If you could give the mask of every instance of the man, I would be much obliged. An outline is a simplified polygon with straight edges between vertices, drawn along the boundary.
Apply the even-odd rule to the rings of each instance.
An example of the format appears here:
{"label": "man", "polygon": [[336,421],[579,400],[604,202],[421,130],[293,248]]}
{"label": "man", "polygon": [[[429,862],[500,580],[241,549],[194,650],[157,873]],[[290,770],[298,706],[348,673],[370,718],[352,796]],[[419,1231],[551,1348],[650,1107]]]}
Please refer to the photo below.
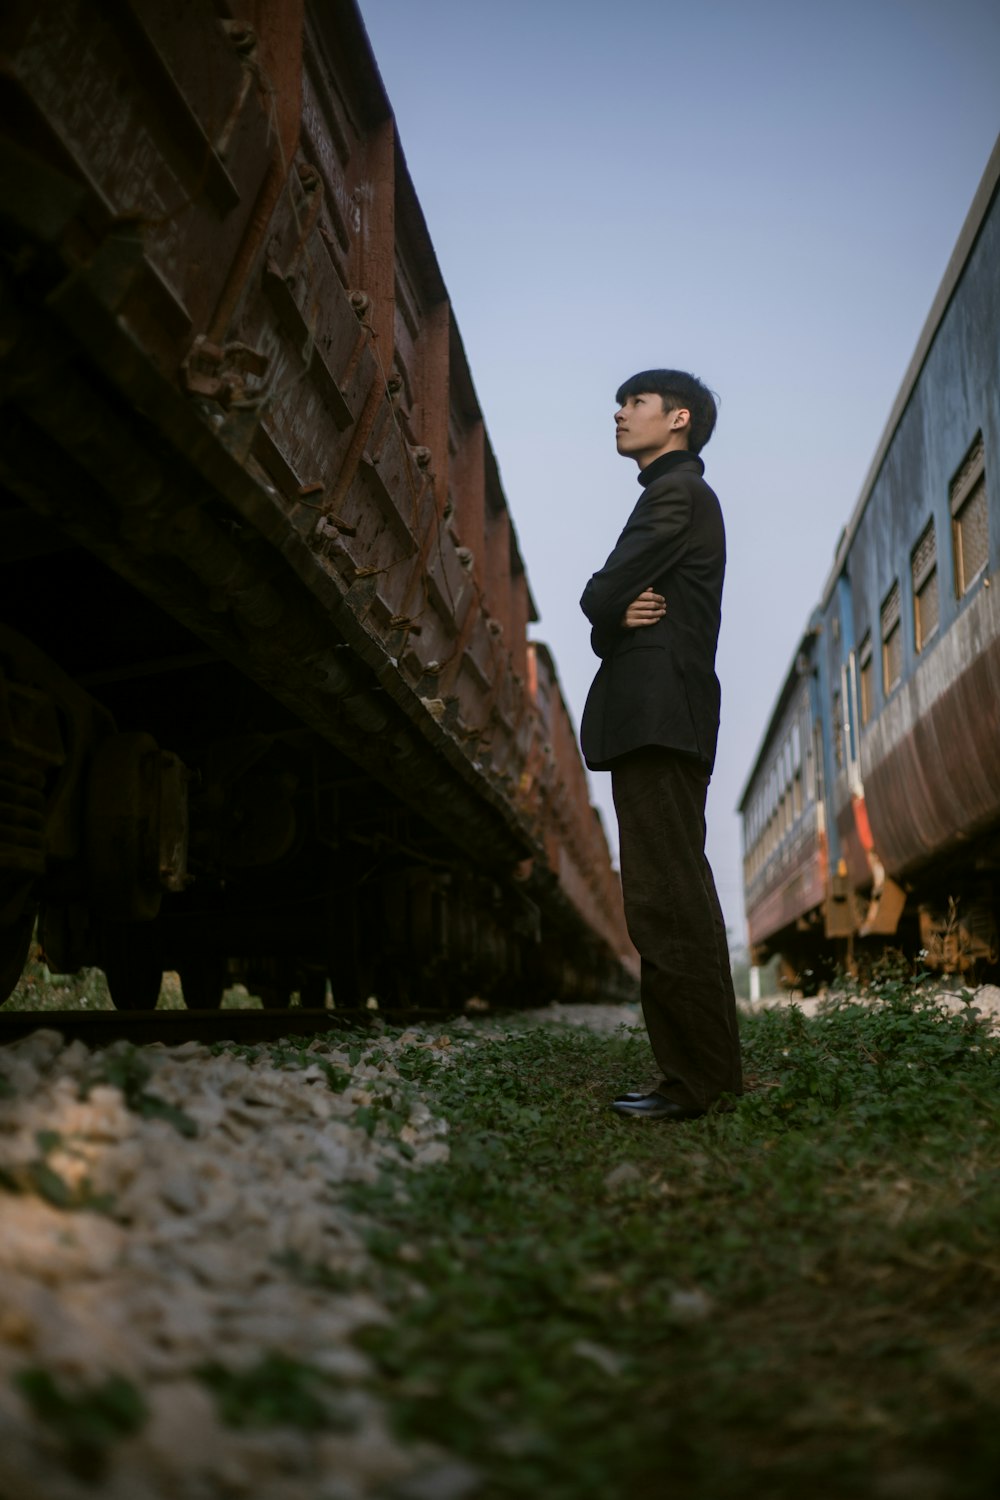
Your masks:
{"label": "man", "polygon": [[714,668],[725,566],[725,534],[718,498],[704,480],[700,451],[713,432],[717,413],[713,394],[696,377],[674,370],[650,370],[631,377],[617,392],[616,437],[618,453],[636,461],[643,492],[606,563],[587,583],[580,605],[592,624],[592,646],[602,661],[585,707],[580,736],[585,758],[592,770],[610,770],[620,833],[620,857],[626,922],[641,959],[641,997],[648,1034],[661,1077],[650,1092],[624,1095],[612,1105],[622,1115],[672,1122],[696,1118],[724,1095],[739,1095],[742,1087],[737,1018],[724,922],[705,848],[705,801],[716,749],[720,696]]}

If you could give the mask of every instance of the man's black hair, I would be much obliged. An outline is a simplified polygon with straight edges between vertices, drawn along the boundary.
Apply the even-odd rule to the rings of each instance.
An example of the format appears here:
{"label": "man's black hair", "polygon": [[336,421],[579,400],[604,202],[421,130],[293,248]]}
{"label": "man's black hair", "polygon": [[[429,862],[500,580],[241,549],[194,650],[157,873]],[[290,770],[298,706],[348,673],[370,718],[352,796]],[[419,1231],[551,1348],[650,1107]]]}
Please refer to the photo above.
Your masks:
{"label": "man's black hair", "polygon": [[667,369],[641,371],[622,384],[616,394],[616,402],[620,407],[629,396],[654,393],[662,397],[665,412],[681,408],[689,410],[691,418],[688,440],[688,449],[697,455],[712,436],[717,417],[717,404],[715,396],[699,379],[686,372]]}

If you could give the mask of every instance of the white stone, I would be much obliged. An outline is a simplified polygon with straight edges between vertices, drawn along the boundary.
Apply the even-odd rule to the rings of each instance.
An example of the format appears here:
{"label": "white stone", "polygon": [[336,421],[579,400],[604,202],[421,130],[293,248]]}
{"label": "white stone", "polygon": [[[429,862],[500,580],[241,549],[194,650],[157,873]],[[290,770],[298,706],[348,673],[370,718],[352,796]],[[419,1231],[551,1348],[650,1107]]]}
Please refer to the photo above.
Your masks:
{"label": "white stone", "polygon": [[578,1358],[587,1360],[596,1365],[603,1373],[612,1378],[616,1378],[621,1374],[623,1363],[621,1356],[604,1346],[589,1340],[579,1339],[573,1343],[572,1351]]}
{"label": "white stone", "polygon": [[160,1197],[168,1207],[179,1213],[186,1214],[194,1214],[198,1209],[201,1200],[200,1185],[198,1180],[188,1172],[180,1169],[161,1177],[159,1189]]}
{"label": "white stone", "polygon": [[[63,1140],[48,1156],[64,1177],[113,1198],[114,1220],[93,1213],[59,1211],[29,1194],[4,1198],[0,1261],[0,1465],[16,1452],[30,1455],[44,1500],[87,1500],[88,1494],[62,1468],[59,1444],[30,1417],[8,1383],[13,1369],[30,1362],[85,1382],[113,1370],[133,1378],[150,1403],[151,1419],[141,1433],[115,1446],[101,1493],[107,1500],[216,1500],[220,1494],[263,1500],[368,1500],[419,1470],[423,1480],[435,1472],[442,1497],[461,1494],[446,1457],[406,1448],[390,1437],[380,1400],[360,1384],[371,1376],[371,1363],[350,1341],[359,1328],[390,1317],[369,1290],[339,1293],[308,1284],[295,1265],[357,1276],[370,1267],[362,1226],[340,1200],[345,1183],[373,1181],[383,1166],[401,1167],[397,1141],[383,1118],[372,1137],[354,1121],[358,1107],[375,1102],[409,1115],[401,1137],[416,1151],[411,1166],[447,1161],[446,1126],[400,1082],[393,1060],[400,1043],[384,1037],[369,1041],[359,1065],[351,1066],[348,1049],[312,1044],[353,1079],[344,1092],[330,1091],[323,1070],[272,1067],[263,1052],[255,1065],[196,1046],[143,1050],[152,1070],[148,1090],[183,1109],[200,1126],[198,1138],[183,1137],[168,1120],[139,1116],[110,1084],[95,1084],[81,1100],[81,1082],[101,1074],[102,1058],[37,1033],[17,1065],[30,1089],[0,1102],[0,1159],[25,1166],[39,1159],[38,1131],[61,1131]],[[212,1400],[189,1372],[217,1357],[237,1368],[255,1364],[269,1351],[283,1351],[334,1376],[333,1399],[358,1425],[352,1433],[230,1432],[219,1425]],[[18,1438],[5,1444],[7,1408]]]}
{"label": "white stone", "polygon": [[58,1031],[48,1028],[40,1028],[22,1039],[12,1044],[8,1050],[9,1055],[32,1066],[40,1072],[45,1072],[50,1068],[57,1057],[65,1058],[63,1038]]}
{"label": "white stone", "polygon": [[676,1323],[691,1324],[702,1321],[708,1317],[712,1309],[711,1299],[701,1289],[695,1288],[689,1290],[677,1289],[672,1292],[669,1301],[669,1308],[671,1316]]}
{"label": "white stone", "polygon": [[417,1149],[412,1160],[417,1167],[424,1167],[446,1163],[450,1158],[450,1148],[446,1143],[439,1141],[433,1141]]}
{"label": "white stone", "polygon": [[604,1186],[606,1191],[613,1193],[622,1187],[642,1180],[642,1175],[638,1168],[632,1163],[621,1163],[606,1174],[604,1178]]}
{"label": "white stone", "polygon": [[108,1219],[89,1212],[67,1213],[53,1208],[33,1196],[5,1196],[3,1202],[3,1232],[0,1236],[0,1272],[18,1271],[35,1276],[49,1284],[72,1278],[106,1274],[119,1258],[124,1241],[123,1230]]}
{"label": "white stone", "polygon": [[404,1481],[396,1490],[399,1500],[463,1500],[480,1488],[482,1481],[481,1474],[466,1463],[452,1459],[437,1464]]}

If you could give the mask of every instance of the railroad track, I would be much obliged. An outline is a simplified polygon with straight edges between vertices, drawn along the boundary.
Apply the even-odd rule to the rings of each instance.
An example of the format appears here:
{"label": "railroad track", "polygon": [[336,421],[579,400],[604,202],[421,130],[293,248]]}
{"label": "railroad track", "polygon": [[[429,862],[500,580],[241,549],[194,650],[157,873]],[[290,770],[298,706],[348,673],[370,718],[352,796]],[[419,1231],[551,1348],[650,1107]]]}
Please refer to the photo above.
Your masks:
{"label": "railroad track", "polygon": [[321,1008],[292,1008],[288,1009],[162,1010],[49,1010],[0,1012],[0,1045],[17,1041],[41,1028],[58,1031],[67,1041],[80,1040],[89,1046],[104,1046],[121,1039],[141,1045],[157,1042],[170,1046],[190,1041],[260,1043],[290,1036],[308,1036],[370,1030],[379,1024],[401,1025],[435,1020],[442,1023],[449,1018],[439,1011],[410,1009],[395,1011],[333,1011]]}

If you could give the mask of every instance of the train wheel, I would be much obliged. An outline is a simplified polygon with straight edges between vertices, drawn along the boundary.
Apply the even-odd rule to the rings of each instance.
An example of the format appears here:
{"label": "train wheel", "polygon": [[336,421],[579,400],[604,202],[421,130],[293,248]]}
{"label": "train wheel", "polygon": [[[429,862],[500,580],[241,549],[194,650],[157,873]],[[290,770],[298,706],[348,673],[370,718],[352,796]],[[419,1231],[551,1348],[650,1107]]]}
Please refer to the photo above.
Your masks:
{"label": "train wheel", "polygon": [[22,914],[15,922],[0,930],[0,1005],[7,1000],[19,981],[29,953],[33,931],[35,914],[32,910]]}
{"label": "train wheel", "polygon": [[300,975],[298,987],[300,998],[300,1003],[303,1008],[321,1009],[325,1006],[327,979],[325,972],[320,970],[307,972]]}
{"label": "train wheel", "polygon": [[291,1002],[292,990],[290,984],[274,983],[257,984],[251,987],[260,999],[264,1008],[269,1010],[276,1009],[289,1009]]}
{"label": "train wheel", "polygon": [[185,1003],[188,1009],[220,1009],[226,985],[227,975],[226,959],[219,957],[189,960],[180,966],[178,970]]}
{"label": "train wheel", "polygon": [[163,967],[158,945],[147,924],[109,923],[102,928],[100,948],[101,966],[104,971],[115,1008],[148,1010],[156,1007],[162,983]]}
{"label": "train wheel", "polygon": [[339,1009],[363,1008],[371,995],[381,990],[378,980],[378,966],[371,946],[364,952],[359,952],[355,946],[348,943],[332,947],[328,955],[328,969],[334,1005]]}

